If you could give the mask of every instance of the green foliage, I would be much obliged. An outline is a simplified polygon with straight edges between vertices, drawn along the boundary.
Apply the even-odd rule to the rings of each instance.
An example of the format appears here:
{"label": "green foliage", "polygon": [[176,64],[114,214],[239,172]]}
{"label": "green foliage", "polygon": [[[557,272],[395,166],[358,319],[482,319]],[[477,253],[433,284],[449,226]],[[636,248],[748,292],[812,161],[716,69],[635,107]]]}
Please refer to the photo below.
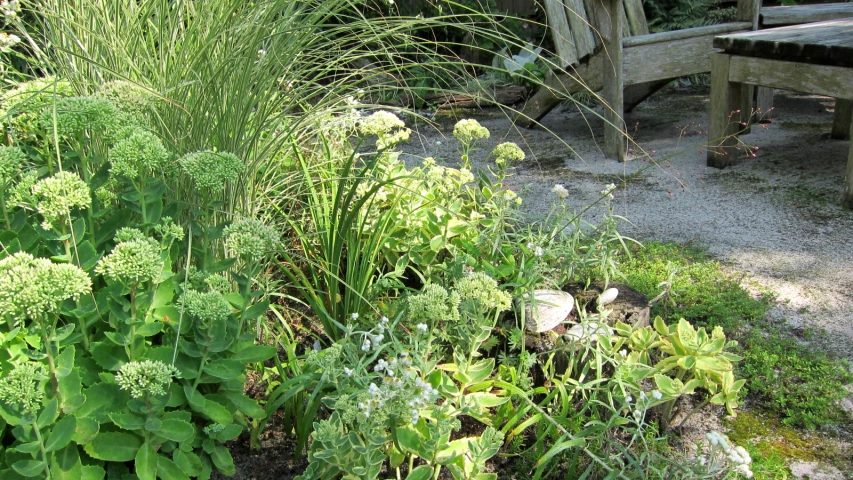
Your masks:
{"label": "green foliage", "polygon": [[[262,317],[269,305],[252,285],[259,270],[257,263],[269,250],[268,239],[252,240],[262,229],[203,225],[205,209],[222,200],[217,191],[198,190],[191,209],[172,200],[169,187],[180,181],[181,171],[159,168],[170,155],[156,136],[139,130],[120,135],[122,113],[106,99],[72,98],[45,105],[38,118],[44,131],[30,131],[31,138],[54,139],[48,145],[29,144],[33,155],[3,183],[13,192],[22,185],[33,194],[0,198],[6,207],[0,259],[0,339],[3,347],[0,362],[0,423],[8,442],[0,462],[0,476],[19,475],[32,478],[79,478],[132,471],[139,479],[209,478],[214,468],[225,474],[234,474],[233,460],[222,444],[240,434],[252,420],[266,415],[256,401],[242,394],[247,363],[267,360],[275,354],[274,348],[255,345],[254,336],[243,331],[244,323]],[[110,202],[101,202],[97,190],[108,186],[114,193]],[[233,249],[239,258],[225,258],[221,243]],[[138,155],[130,155],[124,139],[132,139]],[[174,222],[173,218],[187,219],[190,229]],[[227,272],[230,278],[210,276],[215,272]],[[196,285],[206,277],[218,280]],[[121,169],[108,163],[114,157]]]}
{"label": "green foliage", "polygon": [[714,0],[645,0],[643,5],[647,20],[651,31],[669,31],[708,25],[715,23],[711,19],[709,13],[718,3]]}
{"label": "green foliage", "polygon": [[849,394],[844,386],[853,381],[849,363],[832,357],[827,352],[818,350],[776,333],[769,336],[753,334],[744,342],[747,348],[744,360],[740,368],[743,375],[749,378],[748,388],[751,395],[761,399],[770,411],[777,412],[784,423],[799,427],[813,428],[846,421],[846,414],[838,408],[838,401]]}

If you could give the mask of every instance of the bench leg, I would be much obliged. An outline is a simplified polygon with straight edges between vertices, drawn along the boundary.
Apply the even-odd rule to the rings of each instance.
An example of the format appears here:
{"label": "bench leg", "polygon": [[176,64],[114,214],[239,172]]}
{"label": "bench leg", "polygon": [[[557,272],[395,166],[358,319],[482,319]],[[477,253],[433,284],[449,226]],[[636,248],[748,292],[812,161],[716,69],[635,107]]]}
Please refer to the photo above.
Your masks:
{"label": "bench leg", "polygon": [[[744,85],[728,81],[731,55],[719,54],[711,54],[711,87],[710,110],[709,142],[707,150],[707,166],[722,168],[736,163],[738,147],[737,133],[742,129],[741,120],[742,93]],[[749,115],[748,111],[744,115]]]}
{"label": "bench leg", "polygon": [[853,123],[849,123],[849,127],[848,134],[851,139],[848,155],[848,161],[846,171],[845,182],[842,199],[842,207],[849,209],[853,209]]}
{"label": "bench leg", "polygon": [[774,89],[770,87],[757,87],[756,102],[756,121],[759,123],[771,123],[773,111],[773,107]]}
{"label": "bench leg", "polygon": [[606,0],[605,6],[610,15],[610,35],[605,40],[605,51],[609,58],[604,63],[603,75],[604,81],[604,90],[603,95],[605,102],[604,150],[606,157],[624,161],[626,153],[626,135],[624,120],[623,57],[622,32],[624,28],[622,16],[617,13],[623,8],[620,0]]}
{"label": "bench leg", "polygon": [[838,139],[844,139],[851,138],[850,129],[851,121],[853,121],[853,100],[841,99],[836,99],[835,104],[835,110],[831,134],[831,138]]}

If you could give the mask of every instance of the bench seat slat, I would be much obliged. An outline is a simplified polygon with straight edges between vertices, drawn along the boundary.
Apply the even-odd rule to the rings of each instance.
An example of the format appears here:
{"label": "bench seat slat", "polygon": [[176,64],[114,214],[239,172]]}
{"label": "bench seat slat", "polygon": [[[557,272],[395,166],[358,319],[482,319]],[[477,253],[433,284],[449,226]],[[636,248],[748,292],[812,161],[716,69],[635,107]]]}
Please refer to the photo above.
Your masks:
{"label": "bench seat slat", "polygon": [[768,27],[806,23],[811,23],[821,21],[839,19],[849,17],[853,17],[853,3],[835,3],[833,4],[826,4],[768,7],[762,7],[760,10],[760,21],[762,27]]}

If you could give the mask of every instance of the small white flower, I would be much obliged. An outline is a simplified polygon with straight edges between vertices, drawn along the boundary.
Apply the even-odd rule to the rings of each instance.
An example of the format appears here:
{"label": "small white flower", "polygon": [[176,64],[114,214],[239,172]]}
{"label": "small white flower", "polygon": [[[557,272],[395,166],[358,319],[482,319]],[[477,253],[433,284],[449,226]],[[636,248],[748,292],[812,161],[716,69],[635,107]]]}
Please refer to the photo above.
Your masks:
{"label": "small white flower", "polygon": [[420,323],[416,325],[416,328],[420,331],[425,333],[428,329],[428,327],[427,325],[423,323]]}
{"label": "small white flower", "polygon": [[368,393],[372,396],[376,398],[380,397],[381,393],[381,392],[379,388],[376,384],[372,383],[371,383],[368,388]]}
{"label": "small white flower", "polygon": [[627,403],[629,403],[633,401],[633,400],[632,396],[628,395],[625,399]]}
{"label": "small white flower", "polygon": [[662,394],[662,393],[657,390],[654,390],[652,393],[652,397],[656,400],[661,400],[663,395]]}
{"label": "small white flower", "polygon": [[267,52],[263,49],[259,49],[258,51],[258,55],[261,56],[267,55],[266,54]]}
{"label": "small white flower", "polygon": [[604,189],[600,193],[601,195],[606,197],[609,199],[613,199],[613,197],[612,192],[616,189],[616,185],[611,183],[611,184],[606,185]]}
{"label": "small white flower", "polygon": [[535,255],[536,257],[540,257],[543,256],[544,252],[544,251],[541,246],[537,246],[535,249]]}
{"label": "small white flower", "polygon": [[351,318],[353,321],[357,321],[359,317],[359,314],[356,312],[355,312],[351,314]]}
{"label": "small white flower", "polygon": [[551,192],[555,194],[558,198],[562,199],[566,199],[568,197],[569,193],[565,187],[561,184],[557,184],[552,188]]}
{"label": "small white flower", "polygon": [[373,370],[376,372],[380,372],[384,370],[388,365],[388,364],[384,359],[380,359],[377,363]]}
{"label": "small white flower", "polygon": [[647,396],[646,396],[645,392],[641,391],[640,394],[640,400],[642,401],[646,400]]}
{"label": "small white flower", "polygon": [[345,374],[349,377],[351,377],[354,371],[346,367],[344,367],[343,370]]}
{"label": "small white flower", "polygon": [[623,357],[627,357],[627,351],[624,349],[623,349],[619,351],[619,355]]}
{"label": "small white flower", "polygon": [[528,242],[526,246],[528,250],[533,250],[535,246],[534,243],[530,242]]}
{"label": "small white flower", "polygon": [[365,351],[369,351],[371,346],[371,341],[367,339],[365,339],[362,345],[361,350],[367,352]]}
{"label": "small white flower", "polygon": [[384,316],[382,316],[380,320],[380,324],[385,325],[387,325],[389,321],[388,317]]}

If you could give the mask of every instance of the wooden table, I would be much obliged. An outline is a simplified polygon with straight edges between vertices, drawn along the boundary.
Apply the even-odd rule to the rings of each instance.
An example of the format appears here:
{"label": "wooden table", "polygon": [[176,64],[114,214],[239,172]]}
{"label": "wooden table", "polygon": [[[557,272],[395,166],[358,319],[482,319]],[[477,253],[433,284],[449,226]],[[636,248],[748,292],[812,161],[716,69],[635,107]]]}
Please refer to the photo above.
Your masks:
{"label": "wooden table", "polygon": [[[713,46],[724,50],[711,56],[711,97],[709,143],[707,165],[720,168],[736,163],[737,159],[747,155],[747,150],[738,147],[737,133],[745,129],[746,123],[753,113],[741,105],[751,105],[749,84],[823,95],[836,98],[836,109],[831,136],[838,138],[849,138],[853,132],[853,18],[850,18],[715,37]],[[853,144],[849,150],[842,204],[848,208],[853,208]]]}

